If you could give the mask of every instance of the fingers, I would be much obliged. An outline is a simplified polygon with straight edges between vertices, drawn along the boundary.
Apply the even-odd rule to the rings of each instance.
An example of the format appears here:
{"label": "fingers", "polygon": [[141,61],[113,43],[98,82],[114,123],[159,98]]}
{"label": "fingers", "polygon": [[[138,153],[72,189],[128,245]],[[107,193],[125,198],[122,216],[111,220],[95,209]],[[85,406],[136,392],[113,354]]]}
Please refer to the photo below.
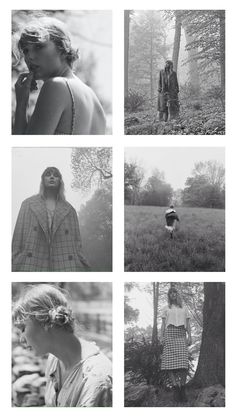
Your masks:
{"label": "fingers", "polygon": [[30,72],[23,72],[25,73],[21,73],[18,78],[15,85],[18,86],[26,85],[26,86],[30,85],[33,78],[33,74],[32,72],[28,73]]}

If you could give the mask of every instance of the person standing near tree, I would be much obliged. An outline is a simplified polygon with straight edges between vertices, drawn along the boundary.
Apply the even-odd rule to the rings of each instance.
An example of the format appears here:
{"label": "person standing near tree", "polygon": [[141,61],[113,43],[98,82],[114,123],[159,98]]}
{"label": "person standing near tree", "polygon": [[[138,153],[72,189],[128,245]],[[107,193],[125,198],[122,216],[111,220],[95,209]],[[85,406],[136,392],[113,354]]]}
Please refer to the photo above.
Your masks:
{"label": "person standing near tree", "polygon": [[158,99],[158,106],[157,106],[159,114],[159,120],[167,122],[168,118],[169,120],[177,118],[179,114],[179,103],[178,99],[179,87],[176,73],[173,69],[173,61],[167,60],[165,64],[165,68],[159,72],[158,91],[159,92]]}
{"label": "person standing near tree", "polygon": [[188,351],[187,346],[192,344],[190,321],[190,316],[186,307],[184,307],[180,296],[176,288],[171,286],[168,292],[168,306],[163,310],[161,332],[160,340],[163,345],[163,351],[161,365],[161,369],[167,372],[169,380],[175,391],[175,400],[185,402],[187,399],[185,389],[188,367]]}

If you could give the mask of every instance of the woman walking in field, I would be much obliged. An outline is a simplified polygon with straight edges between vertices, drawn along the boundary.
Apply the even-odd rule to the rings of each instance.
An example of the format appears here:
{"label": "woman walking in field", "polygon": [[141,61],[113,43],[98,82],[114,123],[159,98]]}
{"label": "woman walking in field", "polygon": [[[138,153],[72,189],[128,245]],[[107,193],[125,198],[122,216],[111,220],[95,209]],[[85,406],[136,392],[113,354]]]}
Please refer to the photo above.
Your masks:
{"label": "woman walking in field", "polygon": [[[78,58],[78,51],[72,47],[70,36],[62,22],[54,18],[42,16],[30,21],[21,31],[18,46],[19,51],[23,55],[28,71],[21,73],[15,85],[16,105],[13,134],[44,135],[54,135],[58,134],[73,135],[92,135],[105,134],[105,117],[103,109],[95,93],[72,72],[73,62]],[[34,111],[28,122],[26,114],[30,96],[30,92],[37,89],[37,79],[44,82],[39,94]]]}
{"label": "woman walking in field", "polygon": [[43,356],[49,353],[45,374],[46,378],[45,405],[51,407],[109,407],[112,403],[111,393],[112,383],[111,379],[112,373],[111,362],[99,349],[95,344],[82,339],[75,329],[75,323],[73,315],[66,298],[59,288],[47,284],[33,285],[29,288],[24,290],[21,297],[14,307],[13,316],[14,323],[22,332],[22,337],[28,348],[34,352],[36,356]]}
{"label": "woman walking in field", "polygon": [[12,247],[12,271],[88,271],[89,265],[83,254],[77,213],[70,203],[66,201],[64,193],[64,183],[60,171],[54,167],[49,167],[42,173],[39,194],[33,196],[23,201],[16,223],[13,236]]}
{"label": "woman walking in field", "polygon": [[170,238],[173,239],[174,232],[176,228],[177,220],[179,223],[179,218],[173,205],[170,205],[170,208],[166,210],[165,214],[166,224],[165,228],[170,234]]}
{"label": "woman walking in field", "polygon": [[188,401],[185,393],[185,389],[188,367],[188,353],[187,346],[192,344],[190,321],[190,316],[186,307],[183,306],[180,296],[176,288],[172,286],[168,292],[168,305],[164,310],[162,314],[161,341],[163,344],[163,352],[161,365],[161,369],[167,372],[168,376],[173,388],[175,389],[175,401]]}

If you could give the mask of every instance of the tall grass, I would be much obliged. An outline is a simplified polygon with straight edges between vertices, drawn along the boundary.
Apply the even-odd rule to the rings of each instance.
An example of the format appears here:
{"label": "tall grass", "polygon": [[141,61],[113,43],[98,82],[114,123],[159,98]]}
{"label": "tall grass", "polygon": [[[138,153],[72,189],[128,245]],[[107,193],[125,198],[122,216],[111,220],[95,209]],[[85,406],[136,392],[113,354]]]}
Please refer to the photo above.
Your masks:
{"label": "tall grass", "polygon": [[125,270],[128,271],[195,271],[225,271],[225,210],[199,208],[178,208],[178,213],[180,220],[173,240],[171,240],[168,233],[165,229],[165,208],[161,207],[127,206],[125,210]]}

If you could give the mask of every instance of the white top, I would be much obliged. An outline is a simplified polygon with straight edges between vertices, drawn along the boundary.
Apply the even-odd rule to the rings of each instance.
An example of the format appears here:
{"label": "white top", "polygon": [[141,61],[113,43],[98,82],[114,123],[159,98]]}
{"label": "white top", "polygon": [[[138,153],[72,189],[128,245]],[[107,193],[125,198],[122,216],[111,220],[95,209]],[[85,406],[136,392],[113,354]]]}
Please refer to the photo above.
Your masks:
{"label": "white top", "polygon": [[162,319],[163,317],[166,321],[166,327],[171,324],[177,327],[182,325],[186,328],[187,323],[187,319],[191,317],[186,307],[184,306],[181,308],[177,306],[173,305],[172,305],[170,309],[167,305],[167,308],[166,306],[162,313]]}
{"label": "white top", "polygon": [[48,360],[45,374],[47,381],[45,393],[45,402],[46,406],[57,407],[55,406],[68,407],[110,407],[112,403],[111,399],[112,377],[112,369],[111,362],[99,349],[94,343],[88,342],[80,339],[82,354],[82,360],[76,364],[62,385],[61,380],[61,370],[59,360],[50,353]]}

